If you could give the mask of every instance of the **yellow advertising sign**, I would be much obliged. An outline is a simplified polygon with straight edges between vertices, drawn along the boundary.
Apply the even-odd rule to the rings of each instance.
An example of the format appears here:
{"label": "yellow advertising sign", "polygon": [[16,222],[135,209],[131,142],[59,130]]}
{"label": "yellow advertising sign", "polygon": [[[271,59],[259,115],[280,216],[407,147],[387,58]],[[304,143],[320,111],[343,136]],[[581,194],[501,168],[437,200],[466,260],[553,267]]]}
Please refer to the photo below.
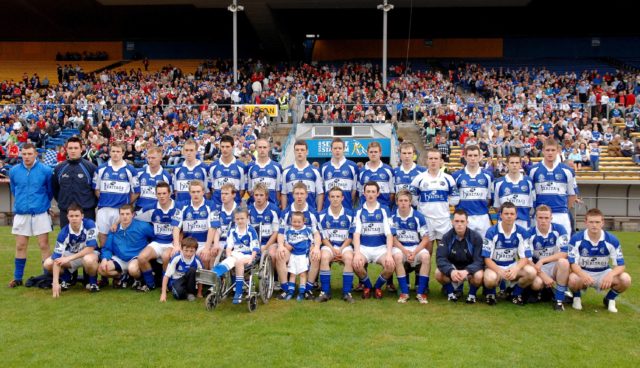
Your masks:
{"label": "yellow advertising sign", "polygon": [[240,109],[245,112],[249,114],[253,114],[257,110],[261,111],[270,117],[278,117],[278,108],[276,104],[261,104],[259,105],[247,104],[244,105],[233,105],[233,109]]}

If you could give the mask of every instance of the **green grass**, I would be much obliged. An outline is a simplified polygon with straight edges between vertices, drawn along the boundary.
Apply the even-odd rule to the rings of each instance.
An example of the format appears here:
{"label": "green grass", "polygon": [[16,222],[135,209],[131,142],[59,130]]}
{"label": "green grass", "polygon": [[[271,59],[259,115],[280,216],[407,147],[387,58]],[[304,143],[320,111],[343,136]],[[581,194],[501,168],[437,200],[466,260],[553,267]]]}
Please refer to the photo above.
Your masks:
{"label": "green grass", "polygon": [[[591,290],[583,297],[584,310],[580,312],[568,308],[564,313],[555,313],[547,303],[518,307],[504,301],[493,308],[481,303],[476,305],[450,304],[440,295],[438,283],[431,281],[432,299],[426,307],[414,301],[400,306],[391,295],[381,301],[357,299],[356,304],[347,305],[337,298],[325,304],[272,301],[267,306],[260,303],[256,312],[249,313],[245,304],[236,307],[227,299],[213,312],[206,311],[202,301],[159,303],[159,290],[143,295],[127,290],[106,289],[97,294],[90,294],[78,286],[55,301],[48,290],[21,288],[14,290],[5,287],[13,273],[14,241],[9,228],[0,226],[0,355],[4,367],[43,366],[205,366],[277,366],[281,367],[330,366],[368,367],[389,366],[462,366],[476,363],[480,366],[585,366],[602,367],[637,366],[640,359],[637,339],[640,334],[640,292],[635,285],[618,299],[619,314],[608,313],[601,304],[602,296]],[[640,278],[640,233],[619,233],[623,246],[628,271],[636,283]],[[37,245],[31,243],[25,278],[39,273]],[[340,295],[341,277],[334,269],[334,295]]]}

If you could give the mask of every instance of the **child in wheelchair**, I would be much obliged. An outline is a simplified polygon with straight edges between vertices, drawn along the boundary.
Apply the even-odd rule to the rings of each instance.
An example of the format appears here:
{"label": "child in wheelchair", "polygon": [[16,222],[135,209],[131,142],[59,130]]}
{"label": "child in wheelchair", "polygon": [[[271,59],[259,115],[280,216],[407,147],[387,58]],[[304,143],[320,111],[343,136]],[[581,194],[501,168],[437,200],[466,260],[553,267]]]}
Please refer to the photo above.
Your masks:
{"label": "child in wheelchair", "polygon": [[202,263],[196,255],[198,244],[197,240],[191,237],[185,237],[181,243],[181,251],[170,260],[164,275],[162,283],[162,289],[160,299],[161,302],[166,302],[167,296],[167,290],[170,288],[174,298],[178,300],[185,299],[193,302],[196,298],[196,271],[202,268]]}

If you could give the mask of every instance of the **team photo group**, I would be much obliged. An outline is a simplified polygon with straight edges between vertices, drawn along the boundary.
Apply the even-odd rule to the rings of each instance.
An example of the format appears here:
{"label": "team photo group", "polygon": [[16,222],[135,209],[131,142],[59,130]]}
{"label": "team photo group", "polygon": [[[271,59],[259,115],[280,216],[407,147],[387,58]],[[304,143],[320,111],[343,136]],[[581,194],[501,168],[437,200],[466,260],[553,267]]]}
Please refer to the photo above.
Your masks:
{"label": "team photo group", "polygon": [[[429,287],[430,275],[436,279],[448,301],[472,304],[480,301],[492,306],[501,300],[518,305],[549,300],[554,310],[563,311],[567,301],[576,310],[582,310],[581,295],[589,286],[604,293],[603,305],[610,312],[617,312],[616,297],[631,285],[631,277],[626,273],[621,244],[615,236],[604,229],[604,214],[595,207],[585,212],[583,230],[576,233],[571,214],[578,192],[574,170],[560,161],[560,145],[552,138],[544,142],[542,160],[525,173],[519,154],[507,156],[508,174],[498,179],[480,166],[484,154],[478,146],[468,145],[463,148],[463,169],[448,175],[440,151],[432,148],[423,153],[427,167],[418,166],[416,148],[410,141],[399,144],[400,163],[394,169],[382,161],[382,146],[374,141],[367,146],[368,161],[359,165],[345,157],[345,143],[338,137],[331,142],[331,159],[322,165],[309,163],[307,142],[293,142],[295,162],[286,169],[270,158],[271,145],[268,139],[256,139],[256,158],[246,165],[234,156],[234,137],[222,136],[219,141],[220,157],[209,165],[200,160],[198,143],[188,140],[182,147],[183,162],[170,172],[161,165],[162,148],[148,148],[145,167],[139,170],[124,161],[125,145],[115,142],[109,146],[109,161],[98,167],[81,157],[85,148],[80,138],[72,137],[65,144],[67,159],[53,169],[38,161],[36,147],[28,143],[21,147],[22,161],[8,171],[14,203],[13,231],[16,245],[14,272],[9,288],[23,286],[29,237],[37,238],[44,274],[51,276],[51,291],[54,299],[74,286],[80,268],[87,291],[96,292],[108,285],[147,293],[160,288],[160,302],[172,299],[199,300],[225,284],[229,285],[233,304],[241,303],[251,295],[246,273],[268,257],[273,268],[274,299],[325,302],[335,299],[354,304],[356,297],[381,299],[395,290],[398,303],[414,302],[427,305],[432,294]],[[60,211],[60,230],[52,252],[48,239],[52,230],[51,205],[54,198]],[[333,278],[341,268],[341,294],[336,298]],[[212,278],[211,286],[200,282],[199,273],[204,271]],[[370,274],[368,264],[379,264],[380,275]],[[497,220],[494,225],[489,214],[495,209]]]}

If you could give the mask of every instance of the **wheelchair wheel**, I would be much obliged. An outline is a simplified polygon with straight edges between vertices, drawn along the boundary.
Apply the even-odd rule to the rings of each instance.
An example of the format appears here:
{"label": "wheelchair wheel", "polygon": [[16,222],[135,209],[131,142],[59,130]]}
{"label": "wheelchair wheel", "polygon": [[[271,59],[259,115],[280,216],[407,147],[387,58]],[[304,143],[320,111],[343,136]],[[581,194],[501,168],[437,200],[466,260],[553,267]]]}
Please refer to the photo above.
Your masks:
{"label": "wheelchair wheel", "polygon": [[218,303],[218,296],[215,290],[207,296],[205,300],[205,306],[208,311],[214,310]]}
{"label": "wheelchair wheel", "polygon": [[254,294],[252,294],[248,299],[248,306],[249,312],[254,312],[257,308],[257,296]]}
{"label": "wheelchair wheel", "polygon": [[273,293],[273,267],[272,262],[270,256],[266,255],[262,263],[259,274],[259,282],[258,291],[263,304],[267,304]]}

